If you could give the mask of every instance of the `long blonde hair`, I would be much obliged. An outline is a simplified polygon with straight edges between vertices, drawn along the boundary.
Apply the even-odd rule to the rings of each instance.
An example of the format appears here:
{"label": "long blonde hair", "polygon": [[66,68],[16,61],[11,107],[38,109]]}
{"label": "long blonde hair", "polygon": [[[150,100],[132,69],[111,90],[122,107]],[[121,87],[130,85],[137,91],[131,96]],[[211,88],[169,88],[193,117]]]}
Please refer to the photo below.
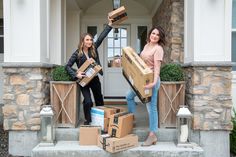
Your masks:
{"label": "long blonde hair", "polygon": [[[81,35],[80,42],[78,46],[78,55],[80,58],[83,54],[83,50],[84,40],[87,35],[91,37],[93,40],[93,36],[92,35],[88,33],[85,33]],[[96,58],[97,55],[96,54],[94,42],[93,41],[92,46],[87,50],[90,51],[91,51],[92,57],[95,58]]]}

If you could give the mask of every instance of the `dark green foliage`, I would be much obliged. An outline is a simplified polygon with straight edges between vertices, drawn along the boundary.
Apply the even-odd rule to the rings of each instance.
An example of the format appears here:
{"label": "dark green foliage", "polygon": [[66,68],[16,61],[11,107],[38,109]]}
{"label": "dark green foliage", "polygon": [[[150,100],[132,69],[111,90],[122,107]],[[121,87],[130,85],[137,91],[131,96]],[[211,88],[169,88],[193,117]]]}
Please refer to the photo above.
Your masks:
{"label": "dark green foliage", "polygon": [[53,81],[72,81],[72,78],[71,77],[68,73],[65,68],[65,66],[58,66],[54,69],[53,69],[52,73],[52,77]]}
{"label": "dark green foliage", "polygon": [[232,117],[233,129],[230,134],[230,149],[231,153],[234,153],[232,154],[236,155],[236,112],[234,109],[234,117]]}
{"label": "dark green foliage", "polygon": [[162,67],[160,71],[160,75],[161,81],[184,81],[184,73],[180,65],[178,64],[173,63],[169,63],[167,64],[166,64]]}

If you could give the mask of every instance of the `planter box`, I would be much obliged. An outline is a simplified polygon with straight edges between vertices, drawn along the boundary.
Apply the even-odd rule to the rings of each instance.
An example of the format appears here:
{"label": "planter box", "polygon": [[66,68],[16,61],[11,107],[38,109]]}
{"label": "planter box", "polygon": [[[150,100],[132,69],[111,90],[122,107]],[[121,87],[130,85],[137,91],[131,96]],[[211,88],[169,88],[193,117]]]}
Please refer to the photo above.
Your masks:
{"label": "planter box", "polygon": [[80,105],[79,107],[80,101],[80,93],[79,88],[76,82],[72,81],[50,81],[50,96],[51,104],[53,107],[55,112],[55,116],[57,127],[77,127],[79,120],[79,113]]}
{"label": "planter box", "polygon": [[158,98],[159,98],[158,104],[159,122],[159,127],[162,128],[175,128],[176,126],[176,115],[180,105],[184,105],[185,103],[185,82],[183,81],[179,81],[181,82],[161,82],[161,85],[159,90],[159,94]]}

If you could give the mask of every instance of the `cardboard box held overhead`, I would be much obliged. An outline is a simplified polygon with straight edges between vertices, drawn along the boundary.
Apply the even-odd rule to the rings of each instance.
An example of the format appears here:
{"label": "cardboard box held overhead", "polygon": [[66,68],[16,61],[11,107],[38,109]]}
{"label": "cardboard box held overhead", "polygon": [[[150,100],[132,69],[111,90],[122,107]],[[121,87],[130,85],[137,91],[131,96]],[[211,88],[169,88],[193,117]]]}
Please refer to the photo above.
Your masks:
{"label": "cardboard box held overhead", "polygon": [[96,75],[98,73],[102,70],[102,67],[95,62],[95,60],[91,59],[92,60],[92,64],[89,60],[84,61],[86,62],[77,70],[80,71],[85,72],[86,77],[85,77],[80,80],[78,80],[78,83],[83,87],[87,85]]}
{"label": "cardboard box held overhead", "polygon": [[113,26],[114,25],[120,24],[120,23],[128,18],[127,15],[126,11],[124,6],[122,6],[118,8],[117,9],[112,11],[108,13],[109,18],[113,19],[112,24],[113,22]]}
{"label": "cardboard box held overhead", "polygon": [[152,82],[153,82],[153,78],[154,76],[153,72],[138,55],[131,47],[126,47],[122,49],[123,54],[122,55],[122,60],[123,74],[126,79],[133,89],[139,98],[143,103],[146,103],[150,101],[151,99],[152,93],[152,89],[145,89],[144,86]]}
{"label": "cardboard box held overhead", "polygon": [[97,139],[98,137],[101,133],[101,128],[100,126],[96,126],[82,125],[81,127],[80,125],[79,136],[79,141],[80,145],[97,145]]}
{"label": "cardboard box held overhead", "polygon": [[131,133],[133,128],[133,121],[134,115],[132,113],[124,112],[120,112],[122,113],[118,113],[111,116],[109,123],[108,134],[114,137],[120,138],[125,136]]}
{"label": "cardboard box held overhead", "polygon": [[138,145],[138,136],[133,134],[130,134],[122,138],[116,138],[112,137],[108,134],[103,134],[105,135],[100,135],[98,138],[98,146],[111,153],[114,153],[126,150],[132,148],[137,147]]}

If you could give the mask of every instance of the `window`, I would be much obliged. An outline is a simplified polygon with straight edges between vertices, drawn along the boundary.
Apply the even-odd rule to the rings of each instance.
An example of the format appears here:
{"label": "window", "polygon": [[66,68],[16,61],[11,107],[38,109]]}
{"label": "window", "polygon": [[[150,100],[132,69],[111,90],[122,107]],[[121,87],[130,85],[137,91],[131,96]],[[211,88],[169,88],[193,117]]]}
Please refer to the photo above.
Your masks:
{"label": "window", "polygon": [[87,28],[87,32],[91,34],[93,36],[94,42],[96,41],[97,37],[97,26],[88,26]]}
{"label": "window", "polygon": [[146,43],[147,33],[147,26],[138,26],[137,31],[137,46],[136,44],[137,48],[137,53],[140,53],[143,49]]}
{"label": "window", "polygon": [[4,30],[3,19],[0,19],[0,53],[4,53]]}
{"label": "window", "polygon": [[[236,0],[233,0],[232,16],[232,62],[236,62]],[[233,66],[233,71],[236,71],[236,66]]]}
{"label": "window", "polygon": [[119,62],[115,62],[121,57],[122,53],[122,48],[127,46],[127,42],[128,38],[127,33],[127,28],[122,28],[122,27],[120,28],[115,28],[111,31],[109,33],[107,39],[108,43],[107,50],[108,67],[121,67],[121,63]]}

